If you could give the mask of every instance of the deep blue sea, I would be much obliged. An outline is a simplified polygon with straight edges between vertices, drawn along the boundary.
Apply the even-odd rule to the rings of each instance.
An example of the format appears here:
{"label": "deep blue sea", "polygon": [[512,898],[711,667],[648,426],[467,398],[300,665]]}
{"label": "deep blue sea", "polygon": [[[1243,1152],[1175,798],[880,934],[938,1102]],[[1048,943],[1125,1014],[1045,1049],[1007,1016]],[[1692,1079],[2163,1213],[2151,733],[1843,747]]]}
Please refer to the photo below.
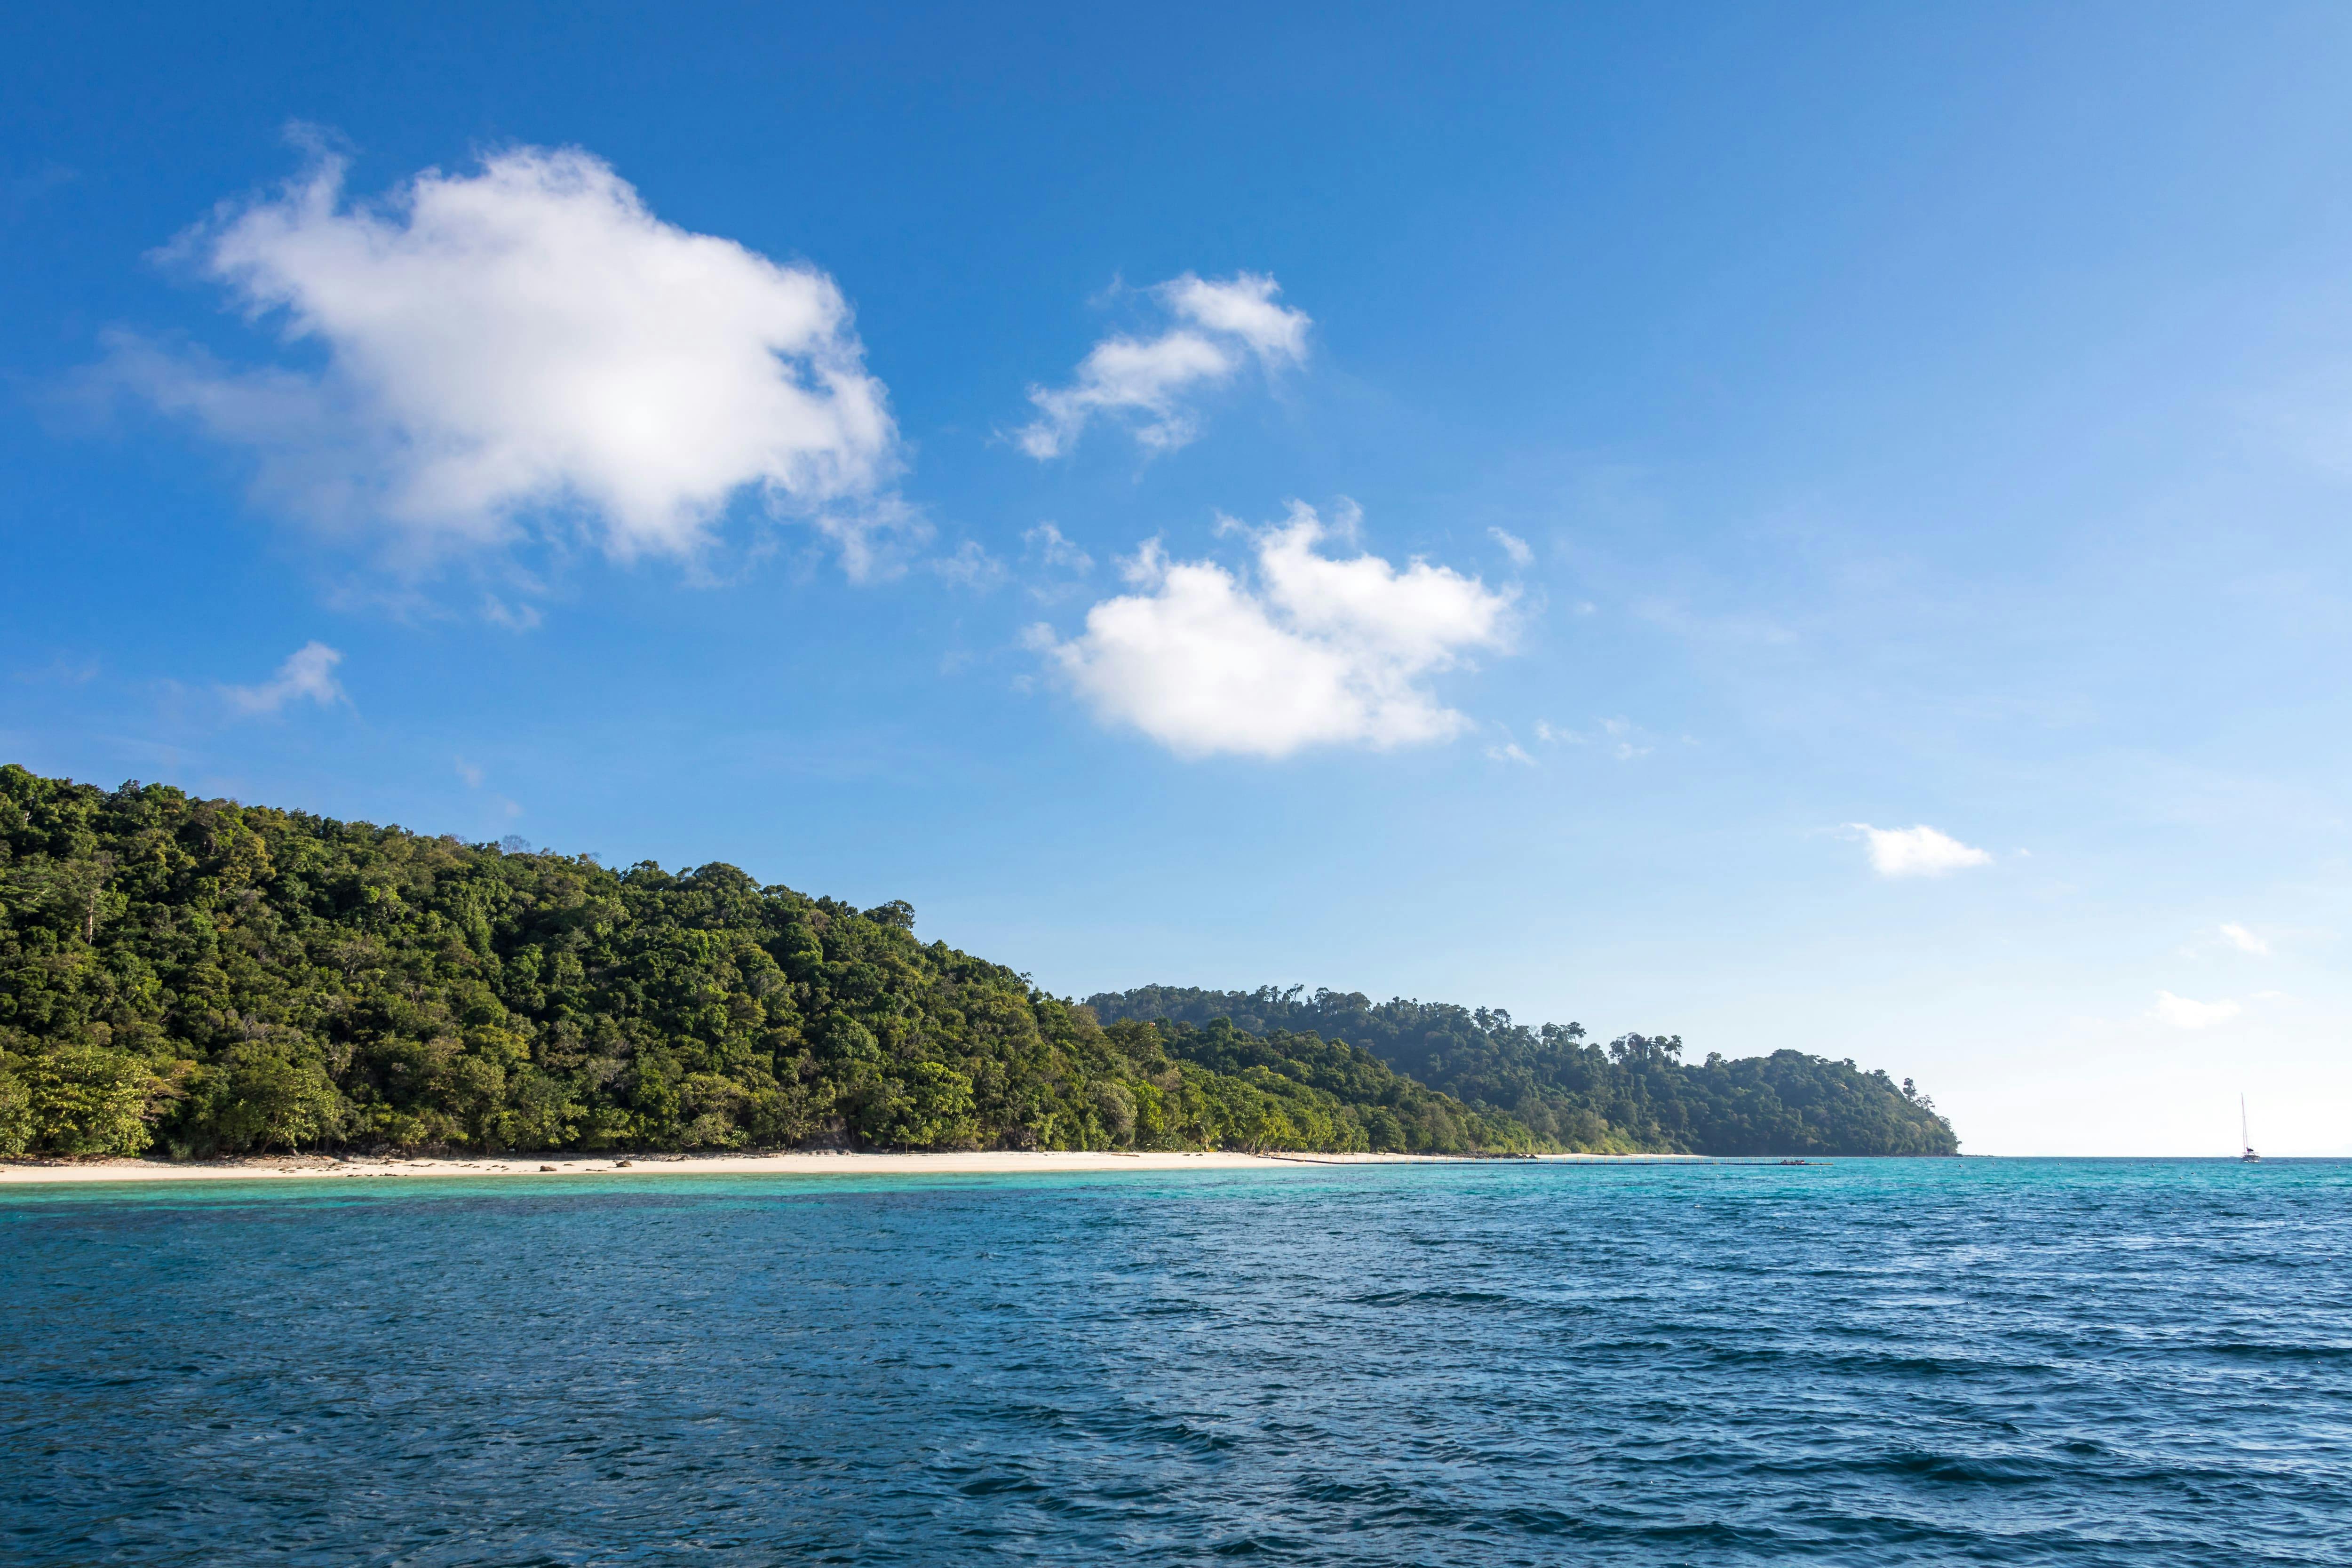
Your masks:
{"label": "deep blue sea", "polygon": [[2352,1563],[2352,1163],[1941,1161],[1795,1167],[1483,1164],[918,1179],[653,1177],[22,1189],[0,1194],[0,1562],[14,1564],[1284,1563],[1328,1564]]}

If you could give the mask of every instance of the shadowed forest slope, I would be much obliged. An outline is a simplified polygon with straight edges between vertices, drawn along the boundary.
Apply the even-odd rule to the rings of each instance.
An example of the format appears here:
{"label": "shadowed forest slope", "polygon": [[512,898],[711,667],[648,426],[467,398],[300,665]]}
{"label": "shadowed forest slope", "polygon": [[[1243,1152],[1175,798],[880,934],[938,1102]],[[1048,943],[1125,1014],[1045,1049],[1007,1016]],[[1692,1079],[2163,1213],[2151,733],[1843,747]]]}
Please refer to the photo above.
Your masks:
{"label": "shadowed forest slope", "polygon": [[1898,1086],[1883,1072],[1786,1049],[1763,1058],[1684,1062],[1680,1037],[1626,1034],[1602,1047],[1577,1024],[1524,1026],[1502,1011],[1397,999],[1376,1005],[1360,994],[1264,987],[1246,993],[1154,986],[1090,997],[1088,1005],[1104,1021],[1134,1018],[1199,1024],[1224,1017],[1244,1032],[1301,1031],[1353,1043],[1398,1071],[1490,1115],[1509,1116],[1547,1143],[1581,1150],[1664,1151],[1725,1155],[1849,1154],[1878,1155],[1954,1154],[1958,1147],[1951,1127],[1907,1079]]}

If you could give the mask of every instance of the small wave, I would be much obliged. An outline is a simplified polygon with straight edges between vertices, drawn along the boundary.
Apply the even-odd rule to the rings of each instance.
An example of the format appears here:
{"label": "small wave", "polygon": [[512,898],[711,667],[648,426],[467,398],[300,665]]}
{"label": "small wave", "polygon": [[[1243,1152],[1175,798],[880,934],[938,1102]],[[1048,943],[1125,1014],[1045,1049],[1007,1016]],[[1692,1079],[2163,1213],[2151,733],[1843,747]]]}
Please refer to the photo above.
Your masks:
{"label": "small wave", "polygon": [[2352,1361],[2352,1344],[2304,1344],[2262,1342],[2221,1342],[2194,1346],[2199,1352],[2226,1359],[2265,1361],[2336,1363]]}
{"label": "small wave", "polygon": [[[2301,1229],[2179,1202],[2143,1174],[1991,1163],[1843,1166],[1869,1182],[1866,1204],[1815,1187],[1767,1214],[1674,1202],[1729,1177],[1663,1169],[1620,1186],[1530,1182],[1494,1205],[1511,1173],[1389,1173],[1323,1187],[1286,1176],[1156,1190],[1147,1215],[1105,1186],[1087,1198],[1130,1223],[1087,1229],[1064,1201],[898,1204],[849,1191],[803,1204],[735,1207],[681,1191],[663,1204],[372,1202],[331,1208],[52,1206],[0,1238],[0,1500],[9,1563],[219,1562],[267,1568],[368,1559],[432,1568],[462,1563],[1182,1563],[1216,1556],[1328,1567],[1883,1567],[1971,1563],[2164,1568],[2352,1562],[2352,1184],[2313,1196]],[[2172,1252],[2116,1248],[2116,1235],[2179,1237]]]}

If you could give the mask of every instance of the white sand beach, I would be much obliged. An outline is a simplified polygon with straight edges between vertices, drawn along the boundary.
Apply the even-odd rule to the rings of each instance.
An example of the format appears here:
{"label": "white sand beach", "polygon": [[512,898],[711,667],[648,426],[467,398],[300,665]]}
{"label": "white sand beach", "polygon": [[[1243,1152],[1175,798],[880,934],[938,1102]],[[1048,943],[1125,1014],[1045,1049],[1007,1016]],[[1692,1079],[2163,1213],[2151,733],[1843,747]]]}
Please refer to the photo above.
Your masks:
{"label": "white sand beach", "polygon": [[[30,1184],[236,1180],[576,1176],[871,1175],[1046,1173],[1150,1170],[1268,1169],[1307,1165],[1478,1163],[1460,1157],[1398,1154],[1284,1154],[996,1151],[961,1152],[803,1152],[735,1154],[649,1153],[430,1157],[289,1155],[192,1162],[131,1158],[45,1159],[0,1162],[0,1188]],[[1546,1155],[1544,1162],[1653,1161],[1690,1156]]]}

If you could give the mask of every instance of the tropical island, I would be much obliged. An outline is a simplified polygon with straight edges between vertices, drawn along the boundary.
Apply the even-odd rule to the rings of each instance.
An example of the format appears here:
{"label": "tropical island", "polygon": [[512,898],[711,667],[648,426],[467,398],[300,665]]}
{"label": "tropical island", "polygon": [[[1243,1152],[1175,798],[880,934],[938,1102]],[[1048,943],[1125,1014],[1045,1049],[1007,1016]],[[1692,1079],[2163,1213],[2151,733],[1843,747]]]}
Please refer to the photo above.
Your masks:
{"label": "tropical island", "polygon": [[179,1160],[294,1149],[454,1152],[803,1149],[1317,1152],[1467,1154],[1952,1155],[1954,1131],[1909,1080],[1799,1052],[1685,1062],[1680,1037],[1627,1033],[1602,1046],[1575,1023],[1528,1027],[1499,1011],[1298,988],[1226,992],[1151,986],[1076,1001],[1047,994],[1014,970],[915,936],[913,909],[899,901],[867,910],[771,885],[721,862],[677,871],[326,818],[132,783],[110,790],[0,766],[0,1156],[154,1154]]}

